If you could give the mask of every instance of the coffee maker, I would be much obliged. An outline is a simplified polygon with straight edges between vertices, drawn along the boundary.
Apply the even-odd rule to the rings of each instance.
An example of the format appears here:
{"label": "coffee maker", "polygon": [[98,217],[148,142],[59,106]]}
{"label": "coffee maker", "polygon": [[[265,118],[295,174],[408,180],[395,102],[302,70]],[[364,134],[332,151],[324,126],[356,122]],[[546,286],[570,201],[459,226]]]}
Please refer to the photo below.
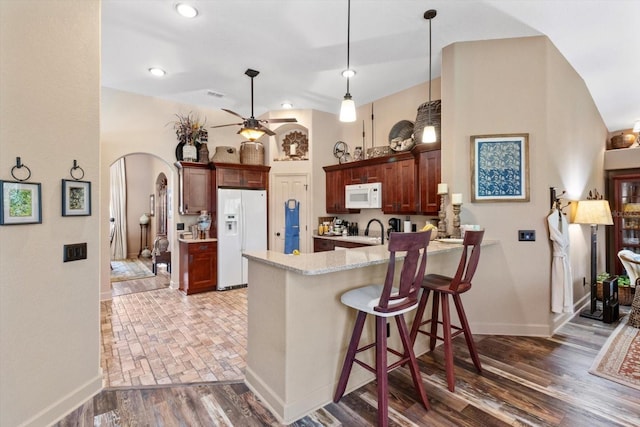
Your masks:
{"label": "coffee maker", "polygon": [[388,229],[388,233],[395,232],[399,232],[401,231],[402,223],[401,219],[397,218],[390,218],[388,222],[389,227]]}

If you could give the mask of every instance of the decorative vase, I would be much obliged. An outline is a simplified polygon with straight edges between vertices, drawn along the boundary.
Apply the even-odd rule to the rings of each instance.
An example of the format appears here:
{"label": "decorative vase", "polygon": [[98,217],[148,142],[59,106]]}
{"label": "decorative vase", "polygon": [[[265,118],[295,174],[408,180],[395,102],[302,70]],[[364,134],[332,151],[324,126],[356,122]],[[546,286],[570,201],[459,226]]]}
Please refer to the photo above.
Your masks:
{"label": "decorative vase", "polygon": [[191,143],[188,143],[183,146],[182,151],[182,160],[186,162],[196,162],[197,160],[198,155],[198,151],[195,145]]}
{"label": "decorative vase", "polygon": [[208,164],[209,162],[209,152],[207,144],[207,143],[202,142],[200,146],[198,153],[199,162],[201,163]]}
{"label": "decorative vase", "polygon": [[139,222],[141,225],[145,225],[149,223],[150,219],[148,215],[145,213],[144,212],[140,218],[139,217]]}

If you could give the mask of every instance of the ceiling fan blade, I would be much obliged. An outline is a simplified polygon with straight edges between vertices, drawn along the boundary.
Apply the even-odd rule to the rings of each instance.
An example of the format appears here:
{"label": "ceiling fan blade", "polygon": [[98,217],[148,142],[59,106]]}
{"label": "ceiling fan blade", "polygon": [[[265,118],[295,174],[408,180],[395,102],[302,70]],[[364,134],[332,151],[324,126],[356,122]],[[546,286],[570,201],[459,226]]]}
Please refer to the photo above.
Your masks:
{"label": "ceiling fan blade", "polygon": [[270,123],[297,123],[297,119],[293,118],[278,118],[274,119],[270,119],[264,120],[265,122]]}
{"label": "ceiling fan blade", "polygon": [[267,135],[271,136],[275,136],[277,134],[266,127],[261,125],[260,125],[258,126],[260,130],[264,131]]}
{"label": "ceiling fan blade", "polygon": [[243,119],[244,121],[245,119],[245,118],[237,113],[233,111],[228,109],[222,108],[222,110],[234,115]]}
{"label": "ceiling fan blade", "polygon": [[242,123],[230,123],[232,124],[218,125],[209,127],[212,128],[217,128],[231,126],[240,126],[244,124]]}

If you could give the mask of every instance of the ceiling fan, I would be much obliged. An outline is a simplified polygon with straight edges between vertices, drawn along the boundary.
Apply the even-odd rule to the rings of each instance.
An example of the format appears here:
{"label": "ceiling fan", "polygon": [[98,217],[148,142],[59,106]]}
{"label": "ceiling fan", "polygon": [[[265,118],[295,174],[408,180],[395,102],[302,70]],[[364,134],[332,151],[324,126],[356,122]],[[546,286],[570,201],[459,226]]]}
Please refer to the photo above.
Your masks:
{"label": "ceiling fan", "polygon": [[265,134],[272,136],[276,134],[262,124],[271,123],[288,123],[297,122],[296,118],[262,119],[256,119],[254,115],[253,88],[253,80],[260,72],[252,69],[246,69],[245,74],[251,78],[251,116],[248,118],[244,118],[239,114],[228,109],[221,109],[227,112],[241,118],[244,122],[237,123],[233,123],[222,125],[212,126],[212,128],[217,128],[229,126],[243,126],[237,133],[242,135],[250,141],[254,141]]}

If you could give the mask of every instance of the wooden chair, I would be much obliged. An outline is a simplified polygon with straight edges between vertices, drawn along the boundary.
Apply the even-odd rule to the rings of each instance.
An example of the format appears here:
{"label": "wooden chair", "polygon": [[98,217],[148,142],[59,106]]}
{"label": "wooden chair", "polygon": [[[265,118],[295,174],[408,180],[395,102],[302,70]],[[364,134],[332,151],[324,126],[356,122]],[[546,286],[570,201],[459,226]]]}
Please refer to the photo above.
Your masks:
{"label": "wooden chair", "polygon": [[[426,266],[427,252],[431,231],[414,233],[391,233],[388,245],[390,257],[384,285],[371,285],[351,290],[341,296],[342,303],[357,310],[357,317],[334,398],[334,402],[338,402],[344,394],[354,361],[366,369],[376,374],[378,401],[378,425],[388,426],[388,371],[408,363],[416,390],[424,406],[428,410],[430,406],[426,395],[403,313],[413,310],[418,306],[418,297]],[[387,347],[387,318],[395,318],[404,351],[400,352]],[[376,338],[374,343],[358,347],[367,314],[375,315],[376,323]],[[371,366],[356,358],[356,354],[374,347],[376,351],[376,367]],[[397,251],[407,251],[403,264],[397,287],[393,287]],[[387,355],[388,351],[399,357],[398,361],[388,366]]]}
{"label": "wooden chair", "polygon": [[[453,359],[452,339],[460,334],[464,334],[471,357],[478,372],[482,372],[481,364],[464,310],[461,299],[461,294],[471,289],[471,282],[477,268],[484,231],[465,231],[462,255],[454,277],[432,274],[425,276],[422,285],[423,291],[411,332],[411,342],[415,343],[418,332],[430,337],[430,350],[434,350],[437,339],[444,341],[445,364],[448,389],[453,392],[455,388],[455,381]],[[449,295],[453,298],[461,326],[452,325],[449,308]],[[433,297],[431,318],[422,322],[425,309],[432,291],[434,295]],[[438,324],[442,325],[443,336],[437,336]],[[442,307],[442,321],[438,320],[439,316],[439,302]],[[428,331],[419,328],[430,323],[430,330]]]}

